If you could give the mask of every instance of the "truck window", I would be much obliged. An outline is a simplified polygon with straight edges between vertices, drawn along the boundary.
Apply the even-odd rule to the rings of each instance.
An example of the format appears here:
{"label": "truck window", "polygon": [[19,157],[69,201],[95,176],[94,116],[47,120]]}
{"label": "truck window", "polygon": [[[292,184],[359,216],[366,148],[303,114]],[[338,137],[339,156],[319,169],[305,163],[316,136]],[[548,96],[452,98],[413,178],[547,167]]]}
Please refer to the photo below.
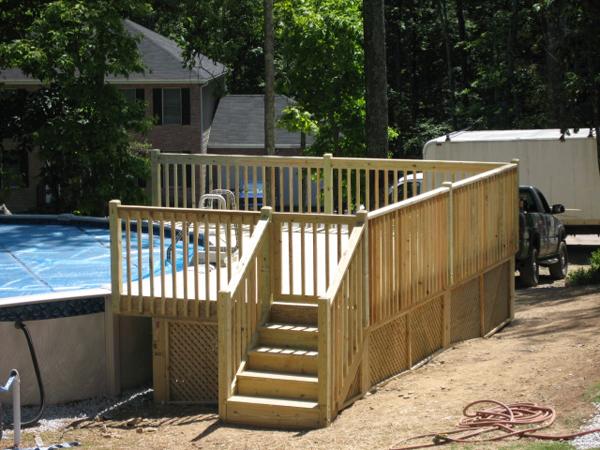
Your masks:
{"label": "truck window", "polygon": [[543,207],[546,213],[551,213],[551,211],[549,205],[541,191],[540,192],[537,188],[536,190],[536,194],[537,193],[541,201]]}
{"label": "truck window", "polygon": [[534,198],[532,194],[529,190],[521,190],[519,193],[519,197],[522,202],[524,211],[527,212],[538,212],[537,205]]}

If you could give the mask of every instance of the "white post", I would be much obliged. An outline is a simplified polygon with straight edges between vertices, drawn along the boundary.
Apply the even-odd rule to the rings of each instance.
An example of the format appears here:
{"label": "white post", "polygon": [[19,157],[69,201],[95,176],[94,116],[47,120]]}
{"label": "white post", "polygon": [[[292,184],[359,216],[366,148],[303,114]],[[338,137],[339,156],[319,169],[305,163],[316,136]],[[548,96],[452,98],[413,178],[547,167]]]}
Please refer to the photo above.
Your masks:
{"label": "white post", "polygon": [[18,372],[16,369],[12,369],[9,375],[9,377],[5,385],[0,387],[0,392],[8,392],[12,390],[13,421],[14,449],[20,449],[21,431],[21,412],[20,389],[20,377]]}

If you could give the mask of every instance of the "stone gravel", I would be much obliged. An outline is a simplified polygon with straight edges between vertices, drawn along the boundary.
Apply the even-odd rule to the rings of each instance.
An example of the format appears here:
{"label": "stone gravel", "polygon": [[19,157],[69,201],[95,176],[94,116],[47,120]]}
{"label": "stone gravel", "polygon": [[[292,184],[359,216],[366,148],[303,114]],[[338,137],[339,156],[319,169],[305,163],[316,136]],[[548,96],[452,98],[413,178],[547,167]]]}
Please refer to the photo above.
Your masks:
{"label": "stone gravel", "polygon": [[[120,397],[116,399],[113,398],[101,397],[58,405],[54,405],[46,406],[41,420],[34,426],[26,428],[22,431],[29,433],[38,433],[62,430],[74,422],[84,419],[92,419],[99,416],[106,417],[112,412],[124,406],[130,406],[139,402],[143,402],[146,397],[152,393],[152,389],[139,390],[126,392]],[[26,420],[34,415],[38,410],[37,406],[22,407],[22,419]],[[11,408],[4,405],[5,421],[9,421],[12,426],[12,412]],[[12,438],[12,430],[5,430],[3,439]]]}
{"label": "stone gravel", "polygon": [[[591,449],[600,449],[600,432],[592,433],[587,435],[581,436],[572,441],[573,446],[578,450]],[[593,418],[583,427],[581,431],[589,430],[594,429],[600,429],[600,403],[595,403],[595,405],[597,412]]]}

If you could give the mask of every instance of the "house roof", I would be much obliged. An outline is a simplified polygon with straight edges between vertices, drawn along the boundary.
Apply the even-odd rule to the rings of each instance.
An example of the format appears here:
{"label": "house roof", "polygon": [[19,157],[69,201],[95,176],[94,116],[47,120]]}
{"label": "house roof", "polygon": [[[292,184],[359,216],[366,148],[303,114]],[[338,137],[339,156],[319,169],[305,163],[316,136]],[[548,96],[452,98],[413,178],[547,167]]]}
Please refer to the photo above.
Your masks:
{"label": "house roof", "polygon": [[[449,134],[450,142],[478,142],[501,141],[536,140],[557,140],[561,138],[561,133],[560,129],[529,129],[521,130],[516,129],[512,130],[496,130],[466,131]],[[572,129],[563,137],[566,139],[583,139],[589,137],[590,128],[580,128],[577,133]],[[441,136],[431,142],[442,143],[447,140],[446,136]]]}
{"label": "house roof", "polygon": [[[228,95],[221,98],[212,123],[208,145],[209,148],[264,148],[264,95]],[[276,128],[275,133],[275,148],[301,148],[301,132],[290,132],[281,128]],[[282,95],[275,95],[275,111],[276,121],[280,118],[284,108],[295,103],[292,99]],[[312,136],[307,136],[306,143],[308,147],[313,141]]]}
{"label": "house roof", "polygon": [[[161,84],[168,83],[203,84],[213,79],[221,76],[226,72],[226,68],[221,64],[210,59],[203,55],[198,55],[192,68],[185,67],[182,49],[178,46],[176,42],[127,19],[123,21],[125,29],[132,35],[141,37],[138,48],[146,69],[146,73],[132,73],[127,77],[110,75],[106,77],[106,82],[124,84]],[[39,80],[34,79],[24,74],[18,69],[8,69],[0,71],[0,81],[9,84],[40,84]]]}

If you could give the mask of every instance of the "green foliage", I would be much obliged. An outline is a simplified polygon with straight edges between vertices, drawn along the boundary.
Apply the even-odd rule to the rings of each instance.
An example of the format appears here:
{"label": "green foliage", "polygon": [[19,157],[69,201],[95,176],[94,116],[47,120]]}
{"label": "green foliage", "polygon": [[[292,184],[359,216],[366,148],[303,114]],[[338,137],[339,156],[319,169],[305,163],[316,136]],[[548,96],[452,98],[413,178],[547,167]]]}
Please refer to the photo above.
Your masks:
{"label": "green foliage", "polygon": [[261,92],[264,79],[262,2],[254,0],[225,1],[221,0],[190,0],[176,1],[162,0],[153,2],[153,11],[149,14],[140,14],[135,16],[135,20],[177,41],[184,50],[186,59],[191,63],[200,53],[225,65],[229,70],[227,82],[230,92],[234,94],[254,94]]}
{"label": "green foliage", "polygon": [[590,268],[580,268],[574,271],[569,272],[567,279],[567,284],[570,286],[578,286],[592,284],[600,284],[600,249],[593,252],[590,257]]}
{"label": "green foliage", "polygon": [[123,28],[123,18],[135,14],[140,14],[148,10],[147,4],[141,1],[123,2],[112,0],[83,1],[79,0],[59,0],[48,2],[33,2],[4,10],[4,17],[16,17],[22,19],[10,23],[12,40],[0,43],[0,67],[17,67],[33,77],[43,81],[45,87],[27,95],[21,107],[14,109],[15,102],[3,101],[2,107],[11,106],[12,110],[6,109],[9,118],[1,137],[21,142],[22,149],[37,147],[43,160],[42,176],[52,195],[52,209],[56,211],[79,211],[83,214],[105,214],[110,198],[120,198],[125,201],[143,202],[143,192],[138,180],[148,177],[148,162],[142,152],[133,148],[132,132],[142,133],[151,125],[144,117],[144,106],[138,103],[130,104],[115,87],[104,83],[105,76],[109,74],[125,75],[143,70],[135,39]]}
{"label": "green foliage", "polygon": [[291,106],[284,109],[276,126],[286,129],[288,131],[293,132],[297,131],[312,135],[318,134],[319,130],[318,124],[313,119],[310,113],[296,106]]}
{"label": "green foliage", "polygon": [[278,81],[281,91],[296,100],[301,111],[308,111],[320,130],[311,151],[320,154],[326,152],[349,155],[364,155],[364,120],[365,114],[361,8],[362,2],[358,0],[283,0],[276,3],[276,15],[280,23],[276,29]]}

